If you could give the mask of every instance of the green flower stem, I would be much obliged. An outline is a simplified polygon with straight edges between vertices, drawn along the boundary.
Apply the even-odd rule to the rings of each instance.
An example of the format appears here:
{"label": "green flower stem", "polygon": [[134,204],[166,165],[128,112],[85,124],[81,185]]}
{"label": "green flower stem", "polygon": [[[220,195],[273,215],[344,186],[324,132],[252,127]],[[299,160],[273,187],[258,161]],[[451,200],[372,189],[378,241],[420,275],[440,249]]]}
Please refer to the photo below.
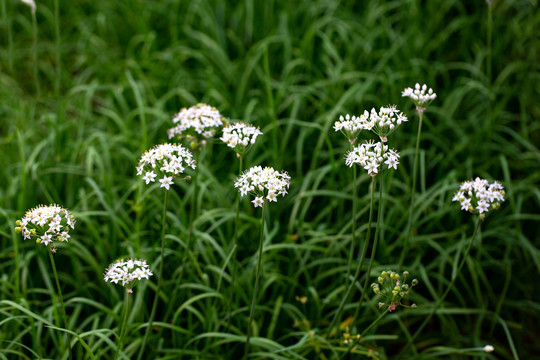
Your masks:
{"label": "green flower stem", "polygon": [[411,197],[410,201],[408,218],[407,229],[406,235],[401,254],[398,267],[398,272],[400,271],[404,261],[405,256],[408,250],[408,244],[410,240],[412,233],[412,218],[414,205],[414,201],[416,186],[418,167],[419,144],[420,144],[421,133],[423,118],[423,111],[418,110],[419,120],[414,161],[413,170],[413,179],[411,189]]}
{"label": "green flower stem", "polygon": [[342,299],[337,311],[337,312],[329,326],[329,335],[332,331],[337,324],[337,322],[340,317],[346,302],[351,294],[355,284],[359,278],[368,247],[369,245],[371,229],[373,209],[375,183],[375,177],[372,177],[370,195],[370,208],[368,224],[367,232],[362,253],[361,256],[360,261],[353,279],[350,284],[345,294]]}
{"label": "green flower stem", "polygon": [[263,250],[264,228],[265,214],[266,200],[262,204],[261,226],[259,246],[258,253],[258,260],[256,270],[256,275],[253,295],[250,310],[249,320],[248,324],[246,344],[245,345],[244,358],[247,359],[249,351],[249,346],[252,330],[252,323],[255,310],[256,303],[258,292],[260,277],[261,266],[262,262]]}
{"label": "green flower stem", "polygon": [[[48,252],[56,284],[57,289],[62,311],[62,316],[64,324],[64,329],[69,330],[66,312],[61,289],[57,272],[53,255],[52,251],[49,250]],[[72,357],[70,343],[71,343],[69,340],[70,336],[68,334],[68,341],[67,345],[69,357],[71,359]]]}
{"label": "green flower stem", "polygon": [[376,254],[377,247],[379,238],[379,233],[382,210],[383,180],[383,171],[381,171],[380,175],[379,173],[380,178],[379,201],[376,227],[370,261],[367,270],[362,293],[356,310],[353,319],[357,319],[360,310],[363,302],[364,297],[367,297],[367,292],[370,275],[372,267]]}
{"label": "green flower stem", "polygon": [[353,181],[352,202],[353,208],[352,213],[353,211],[352,226],[352,238],[349,257],[347,273],[346,279],[349,279],[349,277],[352,272],[352,264],[353,258],[354,248],[356,241],[356,223],[357,201],[357,190],[356,186],[357,178],[357,171],[356,166],[353,166]]}
{"label": "green flower stem", "polygon": [[128,315],[129,301],[129,294],[126,290],[125,299],[125,307],[123,320],[121,330],[119,341],[117,348],[115,353],[114,360],[116,360],[119,352],[123,345],[123,340],[125,332]]}
{"label": "green flower stem", "polygon": [[154,298],[153,304],[149,321],[146,329],[141,348],[139,354],[137,358],[138,360],[142,359],[142,355],[143,355],[149,334],[152,328],[153,321],[155,317],[159,295],[162,285],[163,274],[164,252],[164,241],[166,225],[166,215],[169,191],[165,191],[162,221],[161,246],[161,252],[159,268],[158,283]]}
{"label": "green flower stem", "polygon": [[463,257],[454,276],[446,290],[443,294],[439,299],[436,304],[429,316],[425,318],[423,322],[418,328],[414,335],[410,337],[407,344],[403,350],[402,350],[401,354],[406,353],[416,338],[431,319],[438,309],[454,285],[456,280],[457,279],[462,268],[463,267],[471,249],[478,230],[480,226],[481,220],[478,216],[473,234]]}
{"label": "green flower stem", "polygon": [[34,79],[36,88],[36,92],[38,99],[41,95],[41,91],[39,78],[38,67],[38,52],[37,48],[38,42],[38,29],[37,24],[36,11],[32,10],[32,21],[33,43],[33,54],[34,75]]}
{"label": "green flower stem", "polygon": [[352,350],[357,344],[373,326],[379,322],[388,312],[388,308],[386,308],[386,310],[382,313],[362,332],[359,338],[354,340],[352,344],[349,347],[347,351],[340,359],[344,359],[347,355],[349,355]]}

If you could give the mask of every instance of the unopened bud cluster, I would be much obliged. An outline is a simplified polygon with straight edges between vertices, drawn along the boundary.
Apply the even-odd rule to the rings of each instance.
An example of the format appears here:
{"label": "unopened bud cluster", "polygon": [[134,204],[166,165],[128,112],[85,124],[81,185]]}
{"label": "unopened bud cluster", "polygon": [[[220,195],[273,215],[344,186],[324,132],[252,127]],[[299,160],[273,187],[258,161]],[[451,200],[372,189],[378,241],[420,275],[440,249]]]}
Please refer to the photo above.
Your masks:
{"label": "unopened bud cluster", "polygon": [[493,209],[498,209],[504,200],[505,192],[503,187],[500,183],[496,181],[492,184],[485,180],[477,177],[474,181],[467,181],[463,182],[458,191],[453,197],[452,201],[459,201],[461,205],[461,209],[473,213],[479,213],[482,218],[484,218],[487,212]]}
{"label": "unopened bud cluster", "polygon": [[154,274],[150,270],[148,265],[145,260],[139,259],[127,259],[129,260],[119,259],[107,268],[104,275],[104,281],[111,282],[117,284],[121,281],[122,286],[126,287],[128,292],[132,292],[131,290],[135,284],[135,280],[147,279]]}
{"label": "unopened bud cluster", "polygon": [[376,176],[385,163],[388,169],[392,168],[396,170],[399,163],[399,153],[393,149],[388,150],[388,145],[384,145],[380,142],[374,143],[373,141],[369,141],[357,146],[347,153],[345,160],[347,166],[351,167],[355,164],[359,164],[361,166],[372,176]]}
{"label": "unopened bud cluster", "polygon": [[255,166],[244,172],[237,180],[234,185],[240,191],[240,195],[243,196],[249,193],[253,194],[255,198],[252,202],[255,207],[261,207],[266,200],[277,202],[277,195],[285,196],[290,183],[290,177],[285,171],[279,172],[270,167]]}
{"label": "unopened bud cluster", "polygon": [[403,305],[401,302],[404,297],[408,296],[412,288],[418,284],[418,279],[413,279],[410,285],[406,283],[406,280],[409,276],[409,272],[405,271],[401,275],[396,272],[390,271],[383,271],[378,278],[378,283],[374,283],[371,285],[372,289],[376,295],[380,296],[381,302],[379,302],[379,308],[386,308],[391,312],[395,310],[400,305],[405,307],[416,308],[416,303],[409,306]]}
{"label": "unopened bud cluster", "polygon": [[176,137],[180,142],[189,143],[190,147],[195,148],[204,143],[205,139],[213,137],[219,129],[227,123],[227,119],[222,116],[216,108],[206,104],[198,104],[189,108],[182,108],[178,114],[172,120],[176,126],[168,130],[169,139]]}
{"label": "unopened bud cluster", "polygon": [[158,178],[161,185],[168,191],[173,182],[173,178],[179,176],[185,171],[185,165],[195,169],[196,165],[191,152],[181,145],[167,143],[158,145],[145,152],[142,156],[137,167],[137,175],[143,175],[143,180],[148,184]]}
{"label": "unopened bud cluster", "polygon": [[255,142],[258,135],[262,135],[263,134],[260,129],[254,126],[249,124],[240,123],[236,123],[231,125],[226,125],[223,129],[223,134],[220,140],[227,144],[227,146],[231,147],[239,156],[243,156]]}
{"label": "unopened bud cluster", "polygon": [[24,217],[20,220],[16,221],[16,232],[22,234],[24,239],[36,238],[36,243],[40,243],[47,246],[55,241],[67,241],[70,237],[69,233],[70,229],[74,229],[75,220],[72,214],[67,210],[55,204],[46,206],[41,205],[27,211]]}
{"label": "unopened bud cluster", "polygon": [[417,108],[424,108],[432,102],[437,96],[437,94],[433,92],[433,88],[428,88],[426,84],[421,86],[417,82],[414,89],[410,88],[407,88],[402,91],[402,97],[408,97],[413,100]]}

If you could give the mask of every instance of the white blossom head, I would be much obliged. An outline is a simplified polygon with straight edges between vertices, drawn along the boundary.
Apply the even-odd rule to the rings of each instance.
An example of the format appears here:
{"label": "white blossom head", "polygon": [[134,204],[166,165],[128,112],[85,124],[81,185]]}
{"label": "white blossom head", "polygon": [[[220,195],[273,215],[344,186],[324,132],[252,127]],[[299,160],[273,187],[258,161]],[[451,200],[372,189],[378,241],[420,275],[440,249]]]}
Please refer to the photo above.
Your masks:
{"label": "white blossom head", "polygon": [[251,147],[255,143],[257,136],[258,136],[263,134],[258,127],[256,127],[250,124],[238,123],[233,124],[224,126],[223,129],[223,134],[220,139],[235,151],[239,157],[243,156]]}
{"label": "white blossom head", "polygon": [[345,161],[347,166],[352,167],[354,164],[358,164],[367,170],[368,174],[374,177],[383,169],[386,164],[387,169],[393,168],[395,171],[399,162],[400,154],[393,149],[388,149],[388,145],[384,145],[380,142],[374,143],[373,141],[369,141],[355,147],[346,154]]}
{"label": "white blossom head", "polygon": [[499,208],[504,199],[505,193],[503,186],[497,181],[491,184],[486,180],[477,177],[474,181],[467,181],[463,182],[458,191],[453,197],[452,201],[459,201],[462,210],[480,214],[482,220],[490,210]]}
{"label": "white blossom head", "polygon": [[372,131],[380,137],[382,142],[387,142],[387,137],[392,133],[404,122],[408,121],[407,117],[401,112],[397,109],[395,105],[390,105],[386,107],[381,107],[378,112],[375,108],[372,109],[370,115],[370,120],[374,123]]}
{"label": "white blossom head", "polygon": [[50,248],[52,252],[56,252],[55,241],[68,242],[70,237],[69,233],[70,229],[74,229],[75,220],[72,214],[67,210],[55,204],[46,206],[41,205],[27,211],[24,217],[20,220],[16,221],[16,232],[22,234],[24,240],[29,239],[35,239],[38,244],[42,244],[48,247],[52,245]]}
{"label": "white blossom head", "polygon": [[342,114],[339,118],[339,120],[334,123],[334,131],[341,131],[347,138],[352,145],[356,140],[361,130],[370,130],[374,127],[374,122],[370,119],[368,111],[364,111],[364,113],[358,117],[353,115],[352,117],[348,114],[344,117]]}
{"label": "white blossom head", "polygon": [[184,172],[186,166],[195,169],[196,165],[191,152],[180,144],[169,144],[165,143],[156,146],[151,149],[146,151],[142,156],[137,167],[137,175],[142,176],[144,181],[148,184],[157,180],[161,183],[161,186],[168,190],[173,182],[173,178],[181,176]]}
{"label": "white blossom head", "polygon": [[127,292],[131,293],[136,280],[149,279],[153,274],[150,270],[148,265],[145,260],[139,259],[127,259],[129,260],[119,259],[110,265],[106,270],[104,274],[104,280],[107,282],[111,282],[117,284],[121,282],[122,286],[126,287]]}
{"label": "white blossom head", "polygon": [[36,10],[36,4],[34,0],[20,0],[31,8],[32,12],[35,12]]}
{"label": "white blossom head", "polygon": [[255,166],[244,172],[237,180],[234,185],[235,187],[239,189],[241,196],[247,195],[249,193],[256,197],[252,202],[255,207],[263,207],[262,206],[266,200],[277,202],[277,195],[285,196],[289,187],[290,181],[290,176],[285,172],[279,172],[270,167]]}
{"label": "white blossom head", "polygon": [[182,108],[180,111],[172,120],[176,125],[168,130],[168,135],[169,139],[176,138],[180,141],[188,144],[193,149],[198,148],[200,144],[205,144],[206,140],[213,137],[227,122],[227,119],[221,115],[217,109],[207,104],[198,104],[189,108]]}
{"label": "white blossom head", "polygon": [[484,351],[488,353],[492,352],[496,349],[491,345],[486,345],[482,348],[483,350]]}
{"label": "white blossom head", "polygon": [[408,97],[413,100],[416,106],[419,111],[424,111],[427,106],[437,97],[432,88],[428,88],[426,84],[421,86],[417,82],[414,89],[410,88],[405,88],[402,92],[402,97]]}

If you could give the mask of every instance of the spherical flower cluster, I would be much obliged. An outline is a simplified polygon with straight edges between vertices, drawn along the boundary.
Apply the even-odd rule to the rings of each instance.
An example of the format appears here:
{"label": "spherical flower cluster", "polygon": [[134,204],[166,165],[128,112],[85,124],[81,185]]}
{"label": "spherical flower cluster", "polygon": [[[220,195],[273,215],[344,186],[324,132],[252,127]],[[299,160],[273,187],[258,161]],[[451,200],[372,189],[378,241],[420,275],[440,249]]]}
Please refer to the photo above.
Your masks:
{"label": "spherical flower cluster", "polygon": [[344,118],[342,115],[339,117],[339,121],[334,122],[334,127],[335,131],[341,131],[353,145],[357,138],[357,137],[361,130],[370,130],[374,127],[374,122],[370,120],[368,111],[363,111],[365,112],[361,116],[357,117],[353,115],[352,118],[348,113]]}
{"label": "spherical flower cluster", "polygon": [[396,130],[399,125],[403,122],[407,122],[408,120],[406,116],[401,112],[397,109],[395,105],[390,105],[387,107],[381,107],[378,113],[375,108],[372,109],[370,115],[370,121],[373,122],[373,130],[381,139],[381,141],[386,142],[389,135]]}
{"label": "spherical flower cluster", "polygon": [[104,276],[105,281],[117,284],[120,280],[123,284],[121,285],[126,287],[128,292],[132,293],[131,288],[135,285],[134,281],[143,279],[141,278],[150,279],[148,278],[154,274],[150,270],[148,265],[145,260],[131,259],[124,261],[124,259],[120,259],[110,265],[106,270]]}
{"label": "spherical flower cluster", "polygon": [[[70,228],[74,230],[75,220],[71,213],[57,204],[45,206],[41,205],[27,211],[24,217],[16,222],[17,227],[15,228],[16,232],[21,233],[24,239],[28,239],[35,238],[37,243],[41,243],[46,246],[57,241],[67,241],[70,237],[69,232]],[[52,251],[55,252],[54,246]]]}
{"label": "spherical flower cluster", "polygon": [[255,166],[244,172],[237,180],[234,184],[235,188],[239,188],[242,197],[248,193],[254,194],[255,198],[252,202],[255,207],[261,207],[266,200],[277,202],[277,195],[285,196],[290,183],[290,176],[285,172],[279,172],[270,167],[265,167],[264,169],[260,166]]}
{"label": "spherical flower cluster", "polygon": [[231,125],[226,125],[223,129],[223,136],[219,139],[228,145],[230,147],[234,149],[239,157],[244,155],[255,142],[258,135],[262,135],[263,134],[260,129],[254,126],[249,124],[240,123],[236,123]]}
{"label": "spherical flower cluster", "polygon": [[[379,308],[387,308],[389,312],[393,311],[400,305],[405,307],[409,307],[401,303],[402,299],[409,294],[411,289],[418,284],[418,279],[413,279],[410,285],[405,282],[410,273],[406,271],[399,275],[398,273],[391,271],[383,271],[378,278],[378,283],[373,283],[371,286],[375,294],[379,296],[382,301],[379,304]],[[416,308],[416,304],[412,304],[410,308]]]}
{"label": "spherical flower cluster", "polygon": [[496,209],[500,207],[500,203],[504,201],[505,192],[503,186],[499,183],[495,181],[492,185],[487,180],[481,179],[477,177],[474,181],[467,181],[463,182],[458,191],[454,196],[452,201],[459,201],[461,205],[461,209],[473,213],[479,213],[483,218],[490,209]]}
{"label": "spherical flower cluster", "polygon": [[346,154],[346,165],[351,167],[355,164],[361,165],[372,176],[376,176],[379,171],[379,168],[386,164],[388,169],[392,168],[397,169],[397,165],[399,164],[399,159],[400,155],[393,149],[388,150],[388,145],[384,145],[380,142],[374,143],[372,140],[357,146]]}
{"label": "spherical flower cluster", "polygon": [[189,166],[194,170],[196,166],[192,153],[181,145],[164,143],[156,146],[151,149],[146,151],[142,156],[137,167],[137,175],[143,175],[143,180],[148,184],[157,178],[161,184],[161,187],[165,187],[167,191],[173,182],[173,178],[178,176],[184,172],[185,166]]}
{"label": "spherical flower cluster", "polygon": [[433,89],[429,88],[429,91],[426,84],[421,86],[416,82],[414,91],[412,88],[407,88],[402,91],[402,96],[411,98],[417,107],[423,109],[437,97],[436,93],[433,92]]}
{"label": "spherical flower cluster", "polygon": [[189,108],[182,108],[178,114],[173,118],[173,122],[176,126],[168,130],[169,139],[176,137],[181,141],[190,141],[192,147],[196,147],[198,142],[213,137],[218,130],[227,123],[227,120],[221,115],[217,109],[206,104],[198,104]]}

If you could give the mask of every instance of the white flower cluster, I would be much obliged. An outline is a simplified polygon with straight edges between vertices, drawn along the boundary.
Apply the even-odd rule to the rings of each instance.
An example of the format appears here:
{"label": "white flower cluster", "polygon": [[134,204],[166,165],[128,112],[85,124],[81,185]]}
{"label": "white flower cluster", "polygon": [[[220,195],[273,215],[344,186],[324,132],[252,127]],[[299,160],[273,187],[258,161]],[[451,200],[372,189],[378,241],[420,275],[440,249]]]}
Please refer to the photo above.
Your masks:
{"label": "white flower cluster", "polygon": [[255,143],[257,136],[263,134],[260,129],[254,126],[249,124],[240,123],[236,123],[231,125],[226,125],[223,129],[223,134],[220,140],[227,144],[227,146],[232,148],[241,156],[245,154],[251,145]]}
{"label": "white flower cluster", "polygon": [[395,105],[390,105],[387,107],[381,107],[378,113],[375,108],[372,109],[370,115],[370,121],[373,122],[373,131],[380,137],[383,142],[387,142],[387,136],[391,134],[403,122],[407,122],[408,120],[406,116],[401,112],[397,109]]}
{"label": "white flower cluster", "polygon": [[140,280],[143,278],[147,279],[154,274],[150,270],[148,265],[145,260],[131,259],[124,261],[124,259],[120,259],[110,265],[106,270],[104,276],[105,281],[117,284],[121,280],[122,286],[126,286],[130,290],[133,286],[133,282],[135,279]]}
{"label": "white flower cluster", "polygon": [[388,150],[388,145],[384,145],[380,142],[374,143],[372,140],[355,147],[346,154],[346,165],[351,167],[355,164],[361,165],[371,176],[375,176],[379,171],[379,167],[381,167],[383,163],[387,165],[388,169],[392,168],[397,169],[397,165],[399,164],[399,159],[400,155],[393,149]]}
{"label": "white flower cluster", "polygon": [[239,188],[241,196],[251,193],[256,197],[252,202],[255,207],[261,207],[266,200],[277,202],[277,195],[285,196],[290,183],[290,176],[285,172],[279,172],[270,167],[265,167],[264,169],[260,166],[255,166],[244,172],[237,180],[234,184],[235,188]]}
{"label": "white flower cluster", "polygon": [[426,106],[438,96],[434,93],[432,88],[428,89],[426,84],[421,86],[417,82],[415,85],[415,89],[407,88],[402,91],[402,97],[408,97],[412,99],[417,107],[422,107]]}
{"label": "white flower cluster", "polygon": [[504,200],[505,191],[502,185],[495,181],[492,185],[486,180],[477,177],[474,181],[466,181],[462,183],[458,192],[454,196],[452,201],[459,201],[461,205],[461,209],[469,212],[482,214],[486,213],[491,209],[497,209]]}
{"label": "white flower cluster", "polygon": [[142,156],[137,167],[137,175],[144,175],[143,178],[147,184],[154,182],[156,177],[160,179],[161,187],[165,187],[168,191],[173,182],[173,178],[184,172],[185,168],[184,165],[188,166],[195,170],[196,165],[191,152],[181,145],[175,144],[169,144],[165,143],[156,146],[151,149],[146,151]]}
{"label": "white flower cluster", "polygon": [[374,123],[369,118],[369,112],[365,111],[361,116],[357,117],[353,115],[352,118],[348,113],[344,118],[342,115],[338,118],[340,119],[334,123],[334,131],[341,131],[347,138],[353,144],[361,130],[372,130]]}
{"label": "white flower cluster", "polygon": [[36,238],[36,242],[47,246],[54,241],[67,241],[70,237],[69,232],[70,228],[74,230],[75,220],[71,213],[57,204],[45,206],[41,205],[27,211],[24,217],[16,222],[17,227],[15,229],[17,232],[22,234],[24,239]]}
{"label": "white flower cluster", "polygon": [[206,104],[198,104],[189,108],[182,108],[178,114],[173,119],[173,123],[178,125],[168,130],[169,140],[176,136],[178,136],[180,140],[184,140],[184,135],[189,141],[189,136],[208,138],[213,137],[219,128],[221,128],[227,121],[219,112],[216,108]]}

